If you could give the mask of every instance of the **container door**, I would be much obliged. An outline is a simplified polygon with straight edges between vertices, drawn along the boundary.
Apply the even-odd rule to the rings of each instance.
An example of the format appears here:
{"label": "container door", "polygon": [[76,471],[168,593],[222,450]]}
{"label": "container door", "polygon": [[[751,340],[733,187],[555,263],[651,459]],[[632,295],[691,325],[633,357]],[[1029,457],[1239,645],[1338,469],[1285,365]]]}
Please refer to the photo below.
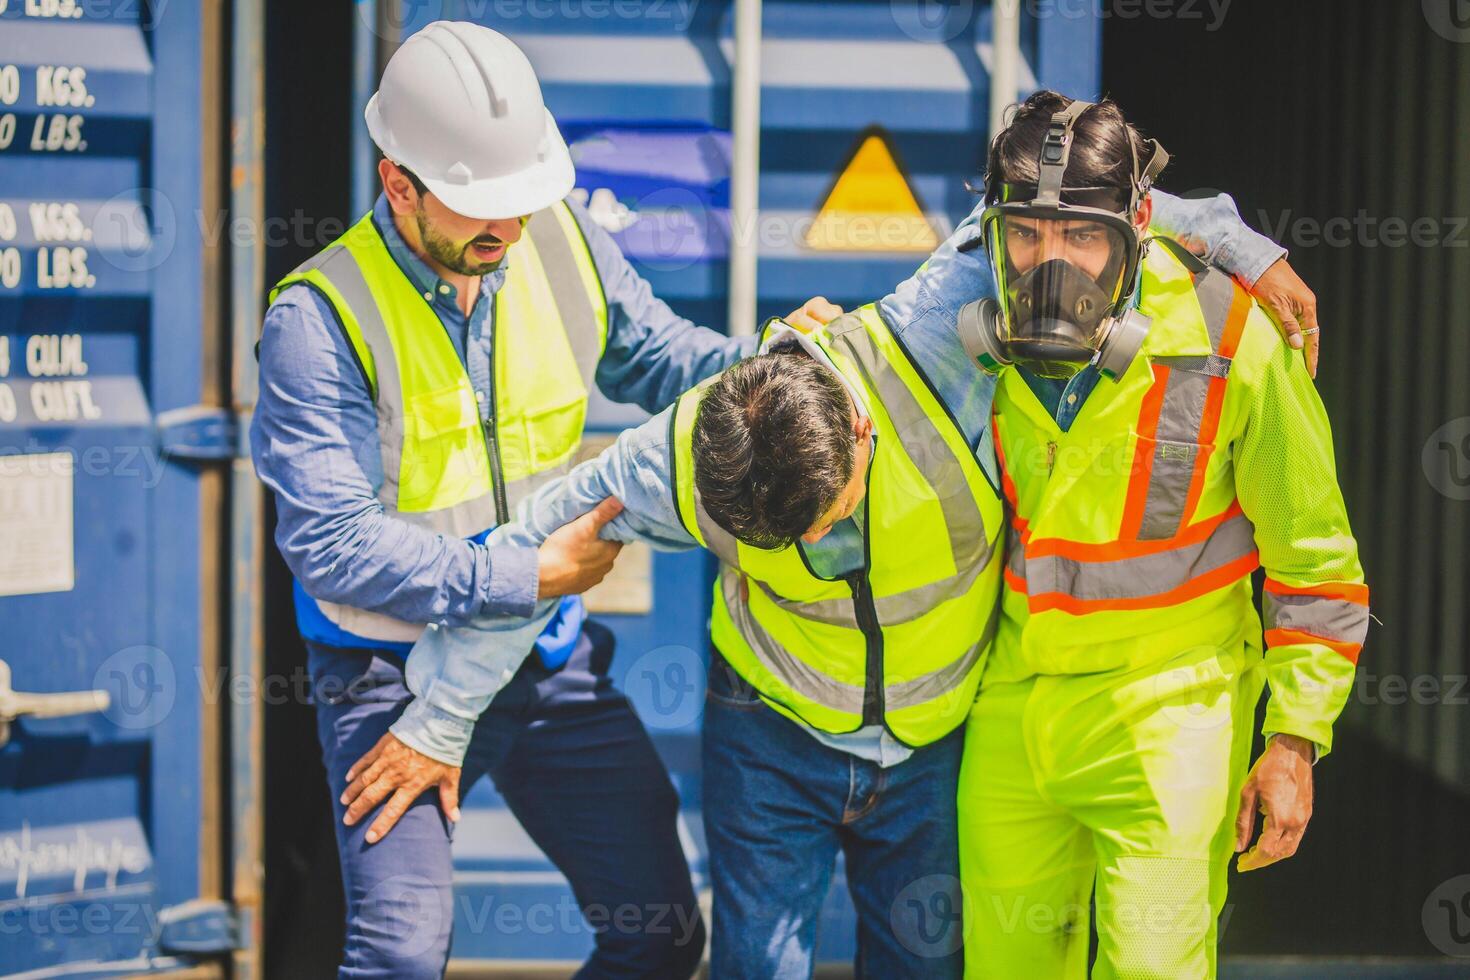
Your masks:
{"label": "container door", "polygon": [[0,743],[0,975],[115,976],[202,965],[234,944],[228,908],[219,903],[222,814],[218,777],[218,710],[224,696],[215,636],[220,586],[222,481],[200,457],[231,453],[228,418],[202,406],[217,397],[212,297],[202,261],[210,228],[220,229],[205,193],[219,135],[203,109],[220,56],[204,57],[204,39],[219,36],[195,4],[84,3],[79,0],[0,0]]}

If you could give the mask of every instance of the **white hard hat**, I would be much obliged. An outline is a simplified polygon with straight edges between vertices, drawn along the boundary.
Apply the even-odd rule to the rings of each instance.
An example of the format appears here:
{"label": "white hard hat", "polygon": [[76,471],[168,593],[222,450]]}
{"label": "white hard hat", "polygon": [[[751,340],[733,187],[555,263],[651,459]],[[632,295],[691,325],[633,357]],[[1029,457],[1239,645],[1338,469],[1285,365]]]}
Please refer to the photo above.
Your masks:
{"label": "white hard hat", "polygon": [[413,172],[450,210],[467,217],[490,220],[532,214],[566,197],[574,186],[574,168],[566,144],[544,103],[539,83],[527,58],[513,42],[494,30],[468,22],[436,21],[407,39],[388,61],[380,86],[364,110],[369,133],[386,157]]}

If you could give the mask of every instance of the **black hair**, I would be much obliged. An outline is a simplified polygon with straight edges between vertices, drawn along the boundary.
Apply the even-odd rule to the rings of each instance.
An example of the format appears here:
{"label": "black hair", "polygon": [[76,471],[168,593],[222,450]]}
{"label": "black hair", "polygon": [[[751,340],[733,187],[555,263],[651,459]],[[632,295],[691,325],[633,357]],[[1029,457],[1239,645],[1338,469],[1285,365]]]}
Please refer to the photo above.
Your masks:
{"label": "black hair", "polygon": [[795,543],[835,503],[852,476],[856,456],[850,397],[833,373],[794,344],[738,362],[711,384],[700,403],[693,430],[694,479],[705,511],[716,524],[748,546],[775,550]]}
{"label": "black hair", "polygon": [[[1066,187],[1114,187],[1128,191],[1133,182],[1135,153],[1140,167],[1147,163],[1151,151],[1140,131],[1126,120],[1118,104],[1105,98],[1083,111],[1073,123],[1073,140],[1063,181]],[[1017,107],[1008,125],[993,138],[988,151],[985,183],[987,204],[999,201],[1001,183],[1035,184],[1039,177],[1038,159],[1052,117],[1070,106],[1074,100],[1051,90],[1041,90],[1028,98]]]}

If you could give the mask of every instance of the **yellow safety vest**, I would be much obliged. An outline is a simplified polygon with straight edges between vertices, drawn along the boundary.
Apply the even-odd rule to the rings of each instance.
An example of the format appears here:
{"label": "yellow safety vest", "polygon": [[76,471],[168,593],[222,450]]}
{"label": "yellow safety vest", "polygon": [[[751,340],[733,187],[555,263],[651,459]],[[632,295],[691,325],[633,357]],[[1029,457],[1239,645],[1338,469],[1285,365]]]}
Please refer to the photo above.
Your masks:
{"label": "yellow safety vest", "polygon": [[[713,523],[700,504],[693,477],[692,432],[705,385],[688,392],[678,400],[672,418],[675,502],[684,527],[723,563],[715,590],[712,639],[721,654],[770,706],[788,717],[830,734],[882,723],[902,742],[916,747],[937,740],[962,723],[970,707],[998,617],[999,545],[1004,509],[961,432],[874,306],[837,319],[812,337],[865,398],[876,430],[863,507],[865,567],[843,578],[825,579],[814,573],[801,543],[776,552],[744,546]],[[748,599],[742,595],[741,578],[748,580]]]}
{"label": "yellow safety vest", "polygon": [[[991,667],[998,678],[1136,668],[1199,646],[1228,652],[1261,647],[1261,624],[1254,607],[1250,576],[1258,566],[1257,531],[1237,500],[1232,444],[1243,432],[1250,413],[1233,378],[1258,377],[1279,345],[1274,328],[1246,291],[1223,272],[1204,266],[1172,241],[1151,242],[1143,264],[1140,309],[1153,320],[1141,354],[1117,384],[1100,382],[1065,433],[1015,369],[1002,374],[995,399],[995,430],[1010,518],[1002,622]],[[1333,536],[1305,542],[1281,541],[1281,547],[1321,547],[1354,573],[1351,581],[1286,583],[1268,579],[1265,599],[1266,645],[1306,644],[1315,650],[1330,650],[1323,669],[1350,675],[1367,623],[1367,594],[1333,474],[1303,474],[1303,499],[1290,502],[1298,516],[1265,534],[1303,536],[1308,514]],[[1284,425],[1325,425],[1325,419],[1282,419]],[[1332,445],[1326,427],[1314,435]]]}
{"label": "yellow safety vest", "polygon": [[[589,393],[607,336],[607,304],[588,246],[569,208],[560,203],[530,216],[523,238],[512,248],[504,283],[495,295],[492,379],[493,413],[480,406],[466,370],[431,303],[397,264],[370,214],[275,285],[270,299],[289,286],[303,284],[317,291],[333,308],[375,399],[383,475],[378,497],[388,514],[451,537],[471,538],[510,518],[517,503],[543,483],[567,471],[580,444]],[[425,628],[375,612],[316,600],[327,618],[348,632],[372,641],[413,642]]]}

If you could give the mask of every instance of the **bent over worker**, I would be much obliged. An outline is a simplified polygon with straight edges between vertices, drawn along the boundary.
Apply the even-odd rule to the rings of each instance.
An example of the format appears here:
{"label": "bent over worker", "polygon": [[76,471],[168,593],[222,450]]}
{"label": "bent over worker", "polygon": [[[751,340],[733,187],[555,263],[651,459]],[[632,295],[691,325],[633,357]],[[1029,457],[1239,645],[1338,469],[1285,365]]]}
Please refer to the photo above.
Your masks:
{"label": "bent over worker", "polygon": [[[1154,141],[1145,142],[1111,102],[1092,105],[1045,91],[1028,100],[990,148],[983,225],[998,297],[966,309],[960,328],[979,363],[999,373],[994,422],[1010,519],[1003,613],[991,660],[970,717],[959,794],[961,862],[966,894],[968,977],[1081,977],[1087,969],[1089,907],[1095,908],[1099,945],[1095,977],[1214,977],[1217,916],[1224,904],[1229,856],[1248,845],[1258,808],[1265,816],[1263,833],[1237,865],[1244,872],[1292,855],[1312,813],[1312,763],[1331,749],[1333,723],[1347,697],[1368,624],[1367,591],[1336,477],[1329,423],[1305,366],[1239,284],[1166,239],[1139,242],[1150,215],[1149,186],[1168,158]],[[1247,775],[1254,713],[1264,683],[1270,685],[1265,751]],[[1252,596],[1251,573],[1266,567],[1264,643]]]}

